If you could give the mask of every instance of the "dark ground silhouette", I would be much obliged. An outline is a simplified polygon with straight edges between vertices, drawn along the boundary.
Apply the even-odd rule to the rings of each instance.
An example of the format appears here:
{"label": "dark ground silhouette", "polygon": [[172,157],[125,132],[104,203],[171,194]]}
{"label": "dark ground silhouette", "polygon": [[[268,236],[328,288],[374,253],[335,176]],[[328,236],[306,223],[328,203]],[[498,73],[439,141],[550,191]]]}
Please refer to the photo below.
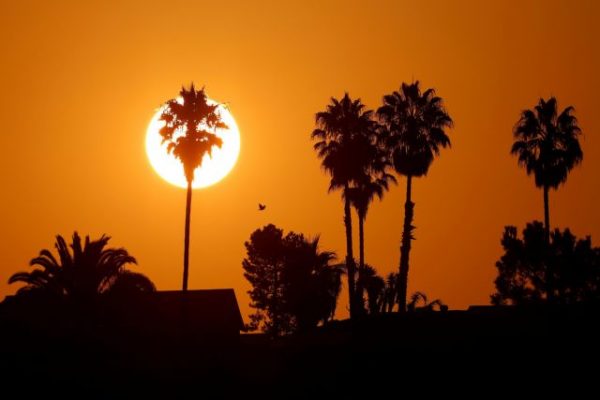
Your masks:
{"label": "dark ground silhouette", "polygon": [[62,320],[55,314],[29,321],[20,313],[11,312],[11,305],[4,302],[0,308],[0,375],[5,389],[18,391],[26,397],[60,395],[64,398],[186,398],[192,397],[281,399],[326,398],[392,396],[398,390],[426,395],[438,391],[445,394],[476,395],[542,393],[566,388],[572,396],[593,386],[597,371],[594,362],[600,356],[598,306],[515,307],[481,307],[465,311],[396,313],[365,317],[360,320],[335,322],[308,332],[274,340],[259,334],[230,338],[184,335],[175,328],[158,334],[101,320]]}

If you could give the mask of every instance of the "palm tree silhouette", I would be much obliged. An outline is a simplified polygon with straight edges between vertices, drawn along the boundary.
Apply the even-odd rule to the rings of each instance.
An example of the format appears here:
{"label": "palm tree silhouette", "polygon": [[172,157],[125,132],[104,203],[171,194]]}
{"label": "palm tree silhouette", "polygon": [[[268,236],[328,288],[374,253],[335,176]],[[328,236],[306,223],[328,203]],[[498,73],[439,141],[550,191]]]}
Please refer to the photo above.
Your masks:
{"label": "palm tree silhouette", "polygon": [[290,233],[285,237],[286,247],[284,278],[285,284],[284,294],[286,306],[294,317],[297,330],[302,331],[313,328],[320,322],[326,323],[334,314],[341,285],[341,277],[343,270],[340,265],[332,264],[337,257],[334,252],[321,250],[319,245],[320,237],[308,238],[301,234]]}
{"label": "palm tree silhouette", "polygon": [[522,111],[521,116],[514,129],[515,140],[511,149],[511,154],[516,155],[521,166],[525,167],[528,175],[534,174],[536,187],[543,188],[546,241],[550,243],[550,225],[548,192],[550,188],[557,189],[559,185],[565,182],[571,169],[582,161],[583,155],[578,138],[581,133],[576,117],[572,114],[574,109],[571,105],[558,114],[556,98],[552,97],[546,101],[542,98],[532,111],[530,109]]}
{"label": "palm tree silhouette", "polygon": [[[439,299],[429,301],[427,296],[425,293],[417,291],[411,297],[410,301],[407,305],[408,311],[415,311],[419,310],[428,311],[435,311],[436,307],[440,311],[447,310],[447,306]],[[417,305],[422,302],[422,307]]]}
{"label": "palm tree silhouette", "polygon": [[399,274],[394,272],[390,272],[387,276],[385,280],[385,285],[383,289],[381,309],[381,312],[391,313],[395,304],[397,304],[398,287],[399,279]]}
{"label": "palm tree silhouette", "polygon": [[351,318],[357,315],[357,300],[355,288],[355,263],[353,255],[350,188],[364,175],[373,158],[372,154],[364,151],[372,140],[366,132],[374,132],[375,124],[372,118],[373,110],[366,110],[360,99],[352,100],[347,92],[341,100],[332,97],[331,102],[324,111],[316,114],[316,121],[317,129],[313,130],[311,138],[318,141],[313,145],[322,161],[322,167],[331,177],[329,191],[341,189],[344,203],[344,221],[346,233],[346,266],[347,270],[350,310]]}
{"label": "palm tree silhouette", "polygon": [[389,182],[397,183],[395,177],[387,172],[390,164],[387,158],[380,148],[373,150],[377,156],[373,161],[364,175],[357,182],[355,186],[350,188],[348,192],[351,202],[357,212],[358,218],[359,240],[359,263],[357,287],[357,295],[358,301],[362,304],[364,286],[362,276],[365,272],[364,237],[364,225],[370,203],[376,198],[382,199],[385,191],[389,190]]}
{"label": "palm tree silhouette", "polygon": [[221,117],[218,111],[219,104],[210,104],[204,89],[196,90],[192,82],[188,91],[184,86],[180,92],[180,99],[172,99],[166,102],[164,110],[161,115],[160,120],[166,123],[160,130],[163,143],[167,143],[167,151],[180,160],[183,165],[187,185],[183,275],[183,291],[187,291],[188,281],[189,248],[192,186],[195,170],[201,166],[205,155],[211,156],[213,147],[221,147],[222,139],[216,135],[215,129],[228,129],[227,125],[221,121]]}
{"label": "palm tree silhouette", "polygon": [[320,270],[319,277],[319,282],[328,294],[326,301],[326,312],[321,322],[325,324],[334,319],[337,303],[342,286],[342,281],[341,276],[347,272],[344,264],[333,264],[326,268]]}
{"label": "palm tree silhouette", "polygon": [[382,311],[385,291],[385,280],[379,276],[375,268],[367,264],[363,266],[363,270],[359,277],[359,281],[367,292],[367,302],[369,314],[376,314]]}
{"label": "palm tree silhouette", "polygon": [[61,235],[57,235],[55,245],[58,255],[57,259],[50,250],[45,249],[40,252],[39,256],[30,260],[30,265],[39,267],[30,272],[18,272],[9,277],[9,283],[23,282],[27,284],[16,292],[20,295],[34,293],[61,299],[73,300],[79,304],[88,304],[100,295],[119,294],[125,294],[133,292],[149,292],[155,290],[154,284],[144,275],[126,270],[125,266],[131,263],[136,264],[136,260],[124,248],[106,248],[110,237],[104,235],[98,240],[91,240],[87,235],[84,244],[76,231],[72,238],[72,242],[69,246]]}
{"label": "palm tree silhouette", "polygon": [[414,204],[411,198],[412,178],[425,176],[434,159],[440,153],[440,148],[450,147],[450,140],[445,131],[452,126],[453,122],[443,106],[441,97],[436,96],[434,89],[427,89],[422,94],[418,81],[411,84],[402,83],[400,90],[383,97],[383,106],[378,109],[377,113],[386,129],[387,139],[387,145],[396,172],[407,177],[407,184],[404,221],[400,255],[398,299],[400,312],[404,312],[406,308],[406,302],[411,242],[414,238],[412,233],[415,227],[412,225],[414,212]]}

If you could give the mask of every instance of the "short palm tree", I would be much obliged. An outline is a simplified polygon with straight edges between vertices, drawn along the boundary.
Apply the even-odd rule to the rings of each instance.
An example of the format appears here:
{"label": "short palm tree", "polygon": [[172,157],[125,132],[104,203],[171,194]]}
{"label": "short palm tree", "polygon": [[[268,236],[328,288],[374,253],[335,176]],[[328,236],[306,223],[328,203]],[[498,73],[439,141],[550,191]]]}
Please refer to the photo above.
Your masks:
{"label": "short palm tree", "polygon": [[135,292],[148,292],[156,290],[153,283],[142,274],[129,271],[124,267],[128,264],[135,264],[136,260],[124,248],[106,248],[110,238],[103,235],[99,240],[91,240],[87,235],[83,244],[80,236],[75,232],[72,238],[72,242],[69,246],[61,235],[57,235],[55,246],[58,254],[58,258],[53,255],[51,251],[45,249],[40,252],[39,256],[31,260],[30,265],[36,267],[32,272],[17,272],[9,278],[9,283],[21,282],[27,284],[18,290],[18,294],[36,293],[59,299],[73,300],[78,303],[87,304],[102,295],[115,294],[125,294]]}
{"label": "short palm tree", "polygon": [[337,303],[342,286],[342,281],[341,277],[346,273],[345,265],[341,264],[334,264],[325,269],[322,269],[318,279],[322,286],[328,294],[325,307],[327,312],[325,313],[321,322],[324,324],[334,319]]}
{"label": "short palm tree", "polygon": [[406,308],[406,301],[411,243],[414,238],[412,233],[414,229],[413,225],[414,205],[411,198],[412,178],[425,176],[435,158],[439,153],[441,148],[450,147],[450,140],[445,131],[454,124],[445,109],[441,98],[436,95],[434,89],[428,89],[421,93],[419,81],[410,84],[402,83],[400,90],[383,97],[383,106],[378,109],[377,113],[387,133],[387,145],[395,171],[400,175],[406,176],[407,183],[404,220],[400,254],[398,299],[400,312],[404,312]]}
{"label": "short palm tree", "polygon": [[182,162],[187,185],[185,229],[184,248],[183,285],[183,291],[187,291],[189,270],[189,249],[190,229],[192,186],[195,170],[201,166],[205,155],[211,156],[213,147],[221,147],[222,139],[216,135],[215,131],[220,128],[227,129],[227,125],[222,122],[218,109],[219,105],[209,101],[204,89],[196,90],[193,83],[188,90],[183,86],[180,92],[180,98],[167,101],[160,118],[165,124],[160,130],[163,142],[167,144],[167,151],[172,154]]}
{"label": "short palm tree", "polygon": [[548,192],[550,188],[557,189],[559,185],[565,182],[571,169],[582,161],[583,155],[578,138],[581,133],[576,117],[573,115],[574,107],[567,107],[558,115],[557,100],[553,97],[547,100],[540,99],[538,104],[531,110],[522,111],[521,116],[514,129],[515,140],[510,153],[517,156],[519,164],[525,168],[528,174],[534,174],[536,187],[543,188],[546,241],[550,243],[550,225]]}
{"label": "short palm tree", "polygon": [[320,318],[320,322],[325,324],[334,318],[338,300],[342,285],[342,277],[346,272],[345,265],[333,262],[337,257],[335,252],[326,251],[320,250],[319,245],[320,236],[316,236],[315,238],[305,240],[308,246],[309,261],[308,265],[312,265],[312,275],[316,282],[317,291],[315,296]]}
{"label": "short palm tree", "polygon": [[[407,305],[407,309],[410,311],[415,311],[419,310],[428,311],[435,311],[436,307],[440,311],[446,310],[447,306],[439,299],[429,301],[427,296],[425,293],[417,291],[411,297],[410,301]],[[423,305],[418,307],[419,303]]]}
{"label": "short palm tree", "polygon": [[317,141],[313,146],[322,162],[322,167],[331,177],[329,191],[341,189],[344,202],[344,221],[346,233],[346,263],[348,282],[350,312],[351,318],[357,314],[357,301],[355,289],[355,263],[353,255],[351,209],[350,189],[364,174],[373,157],[364,149],[368,147],[366,142],[373,140],[364,132],[374,132],[375,123],[372,119],[373,112],[365,108],[360,99],[352,100],[347,92],[342,99],[331,98],[331,102],[324,111],[316,114],[316,122],[317,128],[312,133],[312,139]]}
{"label": "short palm tree", "polygon": [[385,291],[385,281],[377,273],[376,269],[369,265],[364,265],[362,273],[359,277],[359,283],[361,283],[367,294],[367,308],[370,314],[377,314],[381,312],[383,307]]}
{"label": "short palm tree", "polygon": [[398,277],[398,273],[392,272],[387,275],[385,280],[385,284],[383,290],[381,306],[381,312],[386,313],[391,313],[394,307],[397,303],[398,285],[399,281]]}
{"label": "short palm tree", "polygon": [[335,311],[337,300],[341,287],[341,277],[343,270],[340,265],[335,265],[336,254],[333,252],[321,250],[319,243],[320,239],[318,235],[312,239],[296,234],[288,234],[285,239],[287,245],[285,258],[284,279],[285,284],[284,295],[286,308],[294,317],[296,327],[300,332],[313,328],[320,322],[326,323]]}

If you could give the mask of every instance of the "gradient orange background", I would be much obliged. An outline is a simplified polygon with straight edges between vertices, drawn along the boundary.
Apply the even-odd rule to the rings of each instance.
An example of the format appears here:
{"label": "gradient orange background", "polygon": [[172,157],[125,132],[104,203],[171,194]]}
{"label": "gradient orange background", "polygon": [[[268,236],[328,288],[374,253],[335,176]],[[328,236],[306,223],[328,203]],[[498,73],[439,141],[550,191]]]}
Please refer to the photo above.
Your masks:
{"label": "gradient orange background", "polygon": [[[52,247],[55,233],[70,236],[74,230],[95,236],[108,232],[113,246],[124,246],[140,261],[138,270],[148,275],[160,289],[178,289],[181,285],[185,191],[162,181],[149,165],[144,148],[145,129],[157,106],[176,95],[181,85],[192,81],[205,86],[210,97],[229,104],[241,130],[242,147],[238,164],[226,179],[214,186],[193,193],[190,288],[234,287],[245,316],[249,310],[241,263],[245,253],[243,244],[253,230],[271,222],[287,230],[322,235],[322,247],[345,254],[340,194],[327,195],[328,177],[322,173],[310,140],[316,112],[324,109],[330,98],[348,91],[372,108],[379,107],[383,95],[414,79],[438,90],[457,126],[450,133],[453,145],[433,165],[428,176],[414,183],[416,238],[411,255],[409,291],[421,290],[455,308],[490,302],[503,225],[512,224],[522,228],[527,221],[543,218],[542,194],[509,154],[512,128],[523,108],[534,106],[540,96],[558,96],[560,108],[573,104],[584,132],[584,162],[557,193],[551,192],[551,221],[554,226],[569,227],[579,236],[590,235],[600,244],[600,192],[598,182],[600,167],[600,125],[598,121],[600,9],[596,1],[393,1],[212,2],[172,1],[103,1],[3,2],[0,15],[1,143],[0,296],[16,291],[5,283],[13,272],[28,269],[27,262],[43,248]],[[401,183],[370,209],[366,227],[366,259],[384,275],[397,268],[405,183]],[[346,316],[346,291],[341,295],[338,316]],[[267,211],[258,213],[257,202],[267,203]]]}

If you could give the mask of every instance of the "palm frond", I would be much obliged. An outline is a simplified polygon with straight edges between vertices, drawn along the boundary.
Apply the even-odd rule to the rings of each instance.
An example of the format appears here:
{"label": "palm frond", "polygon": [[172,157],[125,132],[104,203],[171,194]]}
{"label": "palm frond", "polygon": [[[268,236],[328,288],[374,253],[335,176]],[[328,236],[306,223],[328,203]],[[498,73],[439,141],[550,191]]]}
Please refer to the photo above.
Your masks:
{"label": "palm frond", "polygon": [[183,86],[180,92],[180,99],[171,99],[164,104],[163,111],[160,118],[166,124],[159,130],[163,143],[167,143],[167,151],[175,156],[182,162],[187,180],[191,183],[194,178],[194,171],[201,166],[205,155],[211,156],[213,147],[222,147],[222,141],[215,132],[219,129],[228,129],[227,125],[222,121],[219,110],[220,104],[210,103],[204,89],[196,90],[193,82],[188,90]]}
{"label": "palm frond", "polygon": [[557,100],[552,97],[548,100],[540,99],[534,110],[526,110],[522,111],[520,118],[513,130],[515,140],[511,148],[511,154],[517,156],[519,165],[523,166],[529,174],[534,174],[536,186],[541,187],[551,187],[556,188],[566,181],[569,171],[583,160],[583,155],[578,138],[581,133],[581,129],[577,124],[577,120],[573,114],[574,108],[570,106],[565,108],[559,115]]}
{"label": "palm frond", "polygon": [[401,175],[420,176],[426,175],[431,164],[441,148],[450,147],[450,140],[446,133],[447,129],[452,128],[453,122],[444,107],[442,98],[437,96],[434,89],[430,88],[421,93],[419,80],[410,84],[406,83],[401,84],[400,90],[383,97],[383,104],[377,111],[377,115],[381,124],[385,129],[386,145],[395,170]]}
{"label": "palm frond", "polygon": [[[58,255],[57,259],[49,250],[42,250],[39,256],[31,260],[30,265],[42,267],[28,272],[19,272],[9,277],[9,283],[22,282],[26,284],[20,292],[25,293],[34,289],[39,289],[45,293],[72,298],[90,298],[109,289],[111,285],[115,283],[120,275],[129,273],[124,266],[137,261],[124,248],[106,248],[110,238],[104,234],[98,240],[91,240],[87,235],[83,244],[80,236],[75,232],[72,237],[72,242],[69,247],[62,236],[57,235],[55,245]],[[134,274],[131,279],[133,283],[135,277],[140,283],[142,278]]]}

